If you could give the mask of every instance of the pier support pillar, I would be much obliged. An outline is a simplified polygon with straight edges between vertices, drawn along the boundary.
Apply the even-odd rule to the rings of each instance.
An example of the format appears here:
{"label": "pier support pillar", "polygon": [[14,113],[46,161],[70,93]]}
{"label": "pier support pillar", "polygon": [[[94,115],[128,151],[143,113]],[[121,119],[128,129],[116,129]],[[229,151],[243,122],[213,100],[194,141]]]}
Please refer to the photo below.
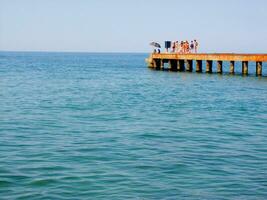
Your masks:
{"label": "pier support pillar", "polygon": [[178,71],[184,71],[185,67],[184,64],[184,60],[178,60],[177,63],[177,67]]}
{"label": "pier support pillar", "polygon": [[256,62],[256,76],[261,76],[262,74],[262,62]]}
{"label": "pier support pillar", "polygon": [[151,63],[151,68],[157,69],[155,68],[157,68],[157,60],[155,59],[153,59]]}
{"label": "pier support pillar", "polygon": [[151,68],[156,68],[157,64],[156,66],[156,60],[154,59],[153,58]]}
{"label": "pier support pillar", "polygon": [[165,60],[161,59],[160,64],[160,69],[163,70],[164,68],[164,61]]}
{"label": "pier support pillar", "polygon": [[248,75],[248,61],[242,61],[242,74],[244,75]]}
{"label": "pier support pillar", "polygon": [[217,73],[222,73],[223,72],[222,65],[223,67],[223,62],[221,61],[217,61]]}
{"label": "pier support pillar", "polygon": [[191,60],[186,60],[186,71],[192,72],[193,66],[192,68],[193,61]]}
{"label": "pier support pillar", "polygon": [[175,60],[169,60],[169,67],[171,71],[177,71],[177,61]]}
{"label": "pier support pillar", "polygon": [[207,60],[206,63],[206,73],[212,73],[212,63],[214,63],[210,60]]}
{"label": "pier support pillar", "polygon": [[234,61],[230,61],[230,74],[234,74],[234,73],[235,69],[234,71],[235,66],[235,62]]}
{"label": "pier support pillar", "polygon": [[159,59],[154,59],[154,68],[158,70],[161,68],[161,60]]}
{"label": "pier support pillar", "polygon": [[154,68],[154,59],[152,59],[151,55],[150,57],[146,59],[146,61],[148,65],[149,68]]}
{"label": "pier support pillar", "polygon": [[202,60],[196,60],[196,72],[202,72]]}

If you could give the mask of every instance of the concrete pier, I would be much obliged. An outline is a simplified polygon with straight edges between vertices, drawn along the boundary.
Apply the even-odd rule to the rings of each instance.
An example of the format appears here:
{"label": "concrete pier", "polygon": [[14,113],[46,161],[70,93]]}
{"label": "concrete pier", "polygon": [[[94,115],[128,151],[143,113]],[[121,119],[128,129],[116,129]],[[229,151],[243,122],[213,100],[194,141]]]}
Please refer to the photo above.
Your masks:
{"label": "concrete pier", "polygon": [[173,71],[177,71],[177,61],[175,60],[169,60],[169,68]]}
{"label": "concrete pier", "polygon": [[247,75],[248,73],[248,61],[242,61],[242,73],[243,75]]}
{"label": "concrete pier", "polygon": [[223,62],[226,61],[230,62],[229,71],[230,75],[235,73],[235,63],[239,61],[242,62],[242,74],[247,76],[248,72],[248,62],[254,62],[256,66],[256,75],[261,77],[262,73],[262,63],[267,61],[267,54],[218,54],[189,54],[167,53],[152,53],[149,58],[145,59],[149,67],[156,69],[164,69],[164,63],[169,63],[169,69],[173,71],[182,71],[193,72],[193,62],[197,63],[196,64],[196,72],[202,72],[203,61],[206,61],[206,73],[213,73],[213,62],[216,61],[217,63],[217,73],[223,73]]}
{"label": "concrete pier", "polygon": [[212,67],[213,63],[212,60],[207,60],[206,63],[206,73],[212,73]]}
{"label": "concrete pier", "polygon": [[222,73],[223,71],[222,64],[224,63],[221,61],[217,61],[217,73]]}
{"label": "concrete pier", "polygon": [[234,69],[235,65],[235,61],[230,61],[230,74],[234,74],[235,73]]}
{"label": "concrete pier", "polygon": [[196,72],[202,72],[202,60],[196,60]]}
{"label": "concrete pier", "polygon": [[263,62],[260,61],[256,62],[256,74],[257,76],[261,76],[262,74],[262,63]]}
{"label": "concrete pier", "polygon": [[193,68],[193,61],[191,60],[186,60],[186,71],[191,72],[192,72]]}
{"label": "concrete pier", "polygon": [[177,64],[178,62],[178,71],[184,71],[185,67],[184,62],[184,60],[178,60]]}

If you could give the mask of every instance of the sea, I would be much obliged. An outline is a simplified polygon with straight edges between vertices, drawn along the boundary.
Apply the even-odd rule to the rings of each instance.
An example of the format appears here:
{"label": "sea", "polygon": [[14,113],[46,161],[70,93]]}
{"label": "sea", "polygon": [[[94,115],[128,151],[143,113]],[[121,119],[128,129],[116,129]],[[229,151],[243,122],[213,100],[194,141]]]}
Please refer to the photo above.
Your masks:
{"label": "sea", "polygon": [[150,55],[146,53],[71,53],[49,52],[0,52],[0,199],[40,199],[134,199],[138,200],[155,199],[188,199],[221,200],[226,199],[243,200],[267,200],[267,64],[263,63],[263,77],[255,77],[255,63],[249,63],[249,76],[241,76],[241,63],[236,63],[236,74],[232,75],[227,72],[229,63],[224,63],[225,72],[221,74],[214,74],[150,70],[144,60]]}

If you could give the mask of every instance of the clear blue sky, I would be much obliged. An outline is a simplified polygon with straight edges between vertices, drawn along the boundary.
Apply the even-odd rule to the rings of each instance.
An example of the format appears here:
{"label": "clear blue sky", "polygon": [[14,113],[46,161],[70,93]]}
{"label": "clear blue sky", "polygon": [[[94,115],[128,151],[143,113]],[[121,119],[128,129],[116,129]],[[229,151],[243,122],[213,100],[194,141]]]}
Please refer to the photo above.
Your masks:
{"label": "clear blue sky", "polygon": [[165,40],[185,40],[198,39],[200,43],[200,50],[203,52],[236,52],[267,53],[267,0],[192,0],[188,1],[182,0],[65,0],[0,0],[0,50],[23,51],[75,51],[98,52],[146,52],[152,50],[148,43],[152,41],[157,41],[161,43]]}

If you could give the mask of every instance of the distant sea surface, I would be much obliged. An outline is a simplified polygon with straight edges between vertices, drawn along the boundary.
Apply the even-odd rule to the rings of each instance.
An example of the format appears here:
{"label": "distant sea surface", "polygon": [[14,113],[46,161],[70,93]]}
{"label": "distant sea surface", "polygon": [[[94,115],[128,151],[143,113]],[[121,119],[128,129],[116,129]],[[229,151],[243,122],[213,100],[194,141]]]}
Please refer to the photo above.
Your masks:
{"label": "distant sea surface", "polygon": [[[149,54],[52,53],[44,53],[0,52],[0,199],[211,199],[267,199],[267,91],[266,62],[263,67],[264,77],[254,77],[255,63],[249,64],[250,76],[244,77],[240,75],[216,74],[158,71],[148,69],[144,60]],[[240,71],[240,63],[237,63],[237,71]]]}

